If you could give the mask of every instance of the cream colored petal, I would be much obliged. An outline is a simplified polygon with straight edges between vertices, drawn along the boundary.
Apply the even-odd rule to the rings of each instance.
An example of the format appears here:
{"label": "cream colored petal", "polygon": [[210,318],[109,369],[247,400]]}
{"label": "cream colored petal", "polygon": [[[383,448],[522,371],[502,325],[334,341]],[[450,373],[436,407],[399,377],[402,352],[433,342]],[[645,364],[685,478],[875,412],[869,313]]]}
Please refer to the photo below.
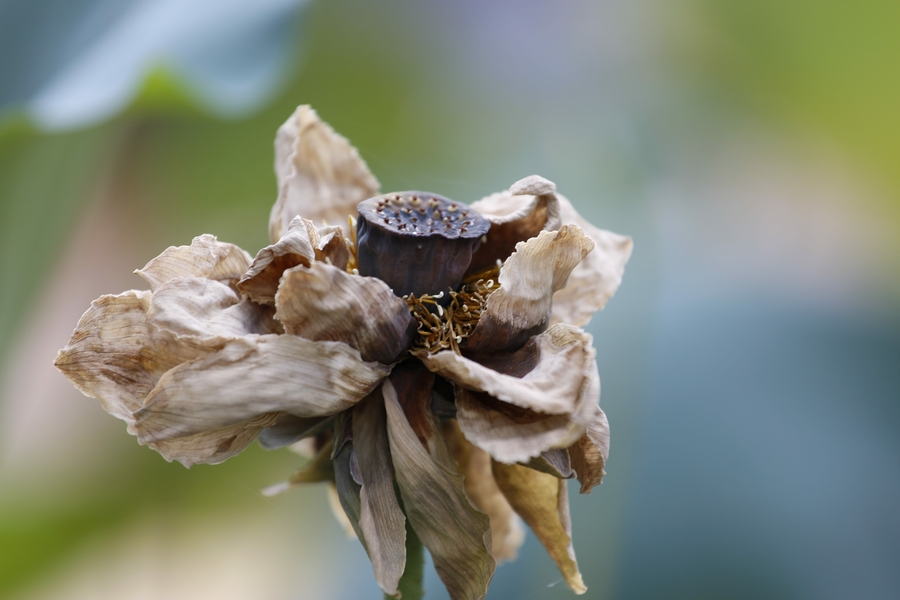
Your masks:
{"label": "cream colored petal", "polygon": [[152,295],[147,316],[149,322],[159,330],[169,332],[177,337],[207,342],[220,348],[228,340],[255,333],[267,333],[273,329],[271,309],[240,298],[234,289],[217,281],[194,277],[178,277],[160,285]]}
{"label": "cream colored petal", "polygon": [[492,536],[492,554],[497,563],[514,560],[524,540],[525,531],[521,521],[497,486],[491,470],[491,460],[489,454],[473,445],[464,438],[455,420],[444,421],[442,428],[452,455],[456,461],[458,474],[463,474],[466,494],[474,506],[489,516]]}
{"label": "cream colored petal", "polygon": [[243,451],[258,435],[260,431],[274,423],[278,415],[274,413],[267,413],[254,418],[217,429],[175,439],[148,444],[170,462],[174,460],[189,468],[195,464],[219,464]]}
{"label": "cream colored petal", "polygon": [[299,107],[279,130],[276,139],[276,174],[278,178],[279,196],[271,212],[269,229],[270,240],[280,240],[294,216],[303,215],[318,225],[324,223],[342,226],[347,231],[347,216],[356,214],[356,206],[365,199],[377,195],[379,184],[353,146],[319,118],[315,111],[308,106],[304,105]]}
{"label": "cream colored petal", "polygon": [[411,345],[416,325],[405,301],[394,295],[385,283],[375,278],[356,276],[326,264],[316,263],[309,268],[297,267],[285,272],[276,296],[277,318],[282,322],[288,333],[314,340],[329,340],[342,341],[359,350],[364,360],[391,363]]}
{"label": "cream colored petal", "polygon": [[317,261],[324,262],[333,266],[346,271],[351,253],[350,246],[347,239],[344,235],[344,231],[342,227],[338,226],[326,226],[317,228],[317,241],[315,247],[315,257]]}
{"label": "cream colored petal", "polygon": [[317,230],[310,220],[297,217],[290,222],[289,229],[277,242],[260,250],[250,266],[237,285],[240,292],[249,296],[253,301],[263,304],[274,304],[274,298],[281,276],[285,270],[299,265],[309,266],[314,262],[316,253]]}
{"label": "cream colored petal", "polygon": [[394,476],[386,428],[386,414],[381,393],[376,391],[354,407],[352,419],[353,439],[362,485],[360,492],[360,503],[361,507],[359,524],[377,581],[385,593],[393,596],[397,594],[398,584],[406,565],[406,520],[395,495]]}
{"label": "cream colored petal", "polygon": [[496,482],[514,509],[531,528],[558,566],[570,588],[577,594],[582,594],[587,591],[578,568],[571,538],[571,526],[566,481],[544,473],[519,465],[509,465],[494,461],[493,471]]}
{"label": "cream colored petal", "polygon": [[104,409],[110,414],[132,425],[133,421],[132,413],[142,405],[143,400],[155,385],[160,375],[173,366],[167,360],[158,365],[148,359],[145,350],[153,331],[146,321],[146,313],[149,307],[151,293],[146,291],[130,291],[119,295],[103,296],[94,301],[79,321],[68,345],[59,352],[54,364],[85,395],[99,399]]}
{"label": "cream colored petal", "polygon": [[476,600],[484,597],[495,567],[495,562],[490,552],[491,545],[490,519],[472,506],[465,494],[463,477],[434,459],[421,442],[408,421],[393,385],[388,379],[382,386],[387,414],[388,434],[396,477],[406,513],[415,532],[431,553],[435,567],[452,600]]}
{"label": "cream colored petal", "polygon": [[165,282],[178,277],[199,277],[219,281],[232,286],[247,269],[250,263],[250,255],[235,245],[217,241],[214,235],[205,234],[194,238],[190,246],[169,247],[161,255],[151,260],[144,268],[134,272],[147,281],[153,291]]}
{"label": "cream colored petal", "polygon": [[506,375],[449,350],[419,357],[428,369],[452,381],[465,389],[488,393],[499,400],[524,408],[549,414],[572,415],[583,404],[582,391],[590,372],[595,368],[595,352],[591,345],[591,336],[578,328],[564,324],[557,324],[535,338],[539,358],[534,368],[523,376]]}
{"label": "cream colored petal", "polygon": [[606,416],[599,407],[594,407],[594,412],[586,432],[569,450],[572,466],[575,471],[581,486],[580,493],[589,493],[593,487],[601,483],[605,472],[604,468],[609,452],[609,426]]}
{"label": "cream colored petal", "polygon": [[500,288],[489,296],[483,313],[478,324],[465,346],[467,351],[475,353],[488,353],[519,348],[532,336],[544,330],[549,323],[552,294],[566,285],[566,281],[573,269],[593,249],[593,243],[577,226],[565,225],[556,231],[543,231],[535,237],[516,246],[516,251],[505,263],[498,278]]}
{"label": "cream colored petal", "polygon": [[142,409],[136,412],[135,427],[143,444],[181,437],[231,425],[264,413],[281,411],[303,417],[327,416],[349,408],[368,394],[389,371],[384,365],[362,361],[357,351],[340,342],[316,342],[289,335],[245,336],[229,342],[219,351],[206,357],[180,365],[166,373],[148,396]]}
{"label": "cream colored petal", "polygon": [[559,203],[557,199],[555,184],[537,175],[532,175],[521,180],[512,185],[509,190],[494,194],[472,204],[473,208],[491,222],[491,228],[472,260],[469,270],[470,274],[494,266],[497,260],[504,260],[512,254],[518,242],[526,241],[544,230],[553,231],[558,230],[561,224]]}
{"label": "cream colored petal", "polygon": [[631,238],[596,228],[581,217],[566,198],[559,196],[560,205],[563,223],[575,223],[594,241],[595,249],[571,272],[566,287],[554,293],[551,322],[564,322],[582,326],[589,322],[594,312],[603,308],[609,298],[615,293],[621,282],[625,266],[631,255],[633,245]]}

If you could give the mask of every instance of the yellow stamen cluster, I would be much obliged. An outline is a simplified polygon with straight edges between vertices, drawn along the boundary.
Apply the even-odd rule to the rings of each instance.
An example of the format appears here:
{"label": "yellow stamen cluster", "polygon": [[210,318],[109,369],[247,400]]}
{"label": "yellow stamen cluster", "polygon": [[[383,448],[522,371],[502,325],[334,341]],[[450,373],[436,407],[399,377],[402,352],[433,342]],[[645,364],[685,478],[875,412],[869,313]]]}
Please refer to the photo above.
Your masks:
{"label": "yellow stamen cluster", "polygon": [[461,342],[472,334],[481,316],[488,298],[499,286],[494,278],[487,279],[479,278],[463,285],[459,292],[448,292],[452,301],[445,307],[436,302],[444,297],[443,291],[437,295],[423,295],[419,297],[411,294],[404,297],[412,314],[418,323],[418,337],[413,343],[413,349],[421,349],[431,354],[450,348],[459,355]]}

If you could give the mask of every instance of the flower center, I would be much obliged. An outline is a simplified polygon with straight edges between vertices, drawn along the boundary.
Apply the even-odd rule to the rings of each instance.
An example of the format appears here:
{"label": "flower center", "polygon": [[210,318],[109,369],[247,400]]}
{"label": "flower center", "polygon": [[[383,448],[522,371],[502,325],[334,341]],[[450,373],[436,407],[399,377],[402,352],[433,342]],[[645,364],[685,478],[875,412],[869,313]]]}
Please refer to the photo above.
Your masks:
{"label": "flower center", "polygon": [[412,191],[387,194],[368,199],[358,205],[359,219],[357,223],[357,267],[360,275],[377,277],[387,283],[398,297],[411,294],[436,296],[443,292],[440,303],[446,306],[450,301],[449,292],[457,290],[476,250],[491,224],[471,207],[434,194]]}

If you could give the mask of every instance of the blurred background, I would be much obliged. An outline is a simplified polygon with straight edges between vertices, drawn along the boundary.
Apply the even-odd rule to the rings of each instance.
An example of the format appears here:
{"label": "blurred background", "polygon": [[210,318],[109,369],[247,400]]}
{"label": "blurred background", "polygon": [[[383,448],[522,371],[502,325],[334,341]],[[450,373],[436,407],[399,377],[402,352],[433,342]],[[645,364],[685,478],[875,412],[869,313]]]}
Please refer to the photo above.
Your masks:
{"label": "blurred background", "polygon": [[[756,0],[387,1],[339,0],[0,0],[0,597],[14,599],[380,599],[365,552],[331,519],[323,487],[306,487],[267,499],[258,490],[285,478],[302,460],[289,452],[265,452],[257,446],[221,465],[185,469],[136,444],[123,425],[73,388],[50,364],[96,296],[146,286],[132,273],[165,248],[210,232],[253,253],[267,243],[267,219],[277,192],[272,168],[274,132],[298,104],[307,103],[358,147],[385,190],[426,189],[469,203],[535,172],[552,180],[595,225],[633,236],[636,247],[619,293],[591,323],[613,440],[607,479],[589,496],[572,495],[575,546],[591,599],[894,599],[900,597],[900,40],[900,4],[892,0]],[[530,534],[517,561],[498,568],[488,599],[572,598],[548,556]],[[427,599],[447,596],[435,574],[427,569]]]}

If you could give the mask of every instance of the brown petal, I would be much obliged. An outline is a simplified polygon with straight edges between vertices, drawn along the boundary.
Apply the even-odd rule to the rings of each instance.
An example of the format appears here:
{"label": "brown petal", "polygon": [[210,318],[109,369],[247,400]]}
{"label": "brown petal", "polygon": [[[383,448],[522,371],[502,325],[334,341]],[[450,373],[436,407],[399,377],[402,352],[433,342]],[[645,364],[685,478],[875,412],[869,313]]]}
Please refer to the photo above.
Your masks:
{"label": "brown petal", "polygon": [[397,500],[394,489],[394,476],[387,436],[384,403],[381,393],[376,391],[354,407],[352,419],[353,438],[362,484],[360,495],[361,508],[359,526],[372,564],[376,579],[386,594],[396,596],[398,584],[406,565],[406,520]]}
{"label": "brown petal", "polygon": [[497,486],[491,470],[491,460],[489,454],[473,445],[464,438],[455,420],[448,420],[443,423],[443,432],[457,465],[457,472],[464,477],[465,489],[467,496],[474,506],[489,516],[492,536],[492,555],[498,564],[515,559],[524,539],[525,532],[521,521]]}
{"label": "brown petal", "polygon": [[257,417],[224,427],[170,440],[159,441],[148,445],[169,461],[176,460],[188,468],[196,464],[218,464],[241,452],[255,439],[262,429],[274,423],[277,418],[277,413],[265,413]]}
{"label": "brown petal", "polygon": [[596,410],[599,396],[599,379],[590,336],[579,329],[565,324],[556,324],[534,340],[540,350],[540,358],[535,368],[522,377],[504,375],[450,352],[443,352],[422,359],[426,366],[456,383],[456,417],[465,437],[497,460],[508,463],[526,462],[549,450],[568,448],[584,434]]}
{"label": "brown petal", "polygon": [[279,194],[270,216],[269,234],[273,242],[281,238],[293,218],[302,214],[320,226],[323,222],[344,227],[347,234],[347,216],[355,213],[357,203],[377,194],[379,185],[354,147],[319,118],[309,106],[303,105],[298,108],[278,131],[276,139],[276,172],[278,179]]}
{"label": "brown petal", "polygon": [[144,407],[135,413],[137,429],[141,443],[158,442],[234,424],[267,412],[285,412],[303,417],[327,416],[349,408],[369,393],[389,371],[384,365],[362,361],[357,351],[340,342],[316,342],[289,335],[245,336],[228,342],[223,349],[207,357],[180,365],[166,373],[146,399]]}
{"label": "brown petal", "polygon": [[491,228],[481,246],[473,258],[469,268],[469,273],[474,273],[493,266],[497,260],[504,260],[512,254],[518,242],[525,241],[537,235],[544,230],[552,231],[560,228],[560,211],[555,184],[537,175],[532,175],[521,180],[512,185],[509,190],[494,194],[474,203],[472,207],[491,222]]}
{"label": "brown petal", "polygon": [[290,224],[288,231],[275,243],[260,250],[247,271],[237,285],[238,289],[256,302],[263,304],[274,304],[274,298],[281,276],[285,270],[299,265],[310,266],[315,259],[316,252],[317,230],[311,221],[297,216]]}
{"label": "brown petal", "polygon": [[566,225],[555,231],[542,231],[538,236],[516,246],[516,251],[505,263],[498,278],[501,288],[489,296],[483,313],[477,326],[465,346],[466,351],[472,353],[488,353],[519,348],[532,336],[544,330],[549,323],[552,293],[564,287],[571,270],[593,249],[593,242],[576,226]]}
{"label": "brown petal", "polygon": [[[401,492],[406,513],[415,532],[431,553],[437,571],[453,600],[471,600],[484,598],[496,564],[491,554],[490,519],[472,506],[465,494],[463,478],[429,454],[408,422],[393,385],[388,379],[382,386],[388,421],[388,433],[397,482]],[[430,393],[425,397],[430,401]]]}
{"label": "brown petal", "polygon": [[582,326],[589,322],[594,312],[601,309],[620,285],[625,265],[629,260],[633,246],[631,238],[596,228],[581,217],[566,198],[559,196],[562,219],[564,223],[575,223],[594,241],[595,248],[572,272],[565,287],[554,294],[551,322],[564,322]]}
{"label": "brown petal", "polygon": [[277,310],[276,316],[283,324],[288,333],[314,340],[327,340],[342,341],[359,350],[364,360],[391,363],[410,346],[417,327],[405,301],[393,294],[386,284],[375,278],[356,276],[326,264],[316,263],[309,268],[299,267],[285,271],[275,299]]}
{"label": "brown petal", "polygon": [[[259,437],[260,446],[268,450],[277,449],[294,444],[301,440],[308,439],[312,442],[311,436],[333,428],[333,417],[304,418],[282,413],[275,423],[262,431]],[[313,454],[314,450],[309,455]]]}
{"label": "brown petal", "polygon": [[589,493],[593,487],[601,483],[605,472],[604,468],[609,452],[609,427],[606,416],[599,407],[594,407],[595,411],[585,434],[569,450],[572,466],[581,484],[580,493]]}
{"label": "brown petal", "polygon": [[493,471],[496,482],[514,509],[531,528],[558,566],[570,588],[577,594],[582,594],[587,591],[578,568],[571,538],[571,525],[566,484],[565,480],[519,465],[509,465],[493,461]]}
{"label": "brown petal", "polygon": [[448,350],[418,357],[428,369],[452,381],[465,389],[488,393],[500,400],[524,408],[549,414],[574,414],[584,401],[582,390],[590,373],[596,369],[595,352],[591,345],[591,336],[578,328],[564,324],[557,324],[534,339],[539,357],[533,369],[522,376],[507,375]]}
{"label": "brown petal", "polygon": [[246,271],[250,263],[250,255],[235,245],[216,241],[215,236],[205,234],[194,238],[190,246],[170,247],[157,257],[153,259],[143,268],[134,272],[147,281],[152,290],[175,277],[199,277],[219,281],[231,286]]}

